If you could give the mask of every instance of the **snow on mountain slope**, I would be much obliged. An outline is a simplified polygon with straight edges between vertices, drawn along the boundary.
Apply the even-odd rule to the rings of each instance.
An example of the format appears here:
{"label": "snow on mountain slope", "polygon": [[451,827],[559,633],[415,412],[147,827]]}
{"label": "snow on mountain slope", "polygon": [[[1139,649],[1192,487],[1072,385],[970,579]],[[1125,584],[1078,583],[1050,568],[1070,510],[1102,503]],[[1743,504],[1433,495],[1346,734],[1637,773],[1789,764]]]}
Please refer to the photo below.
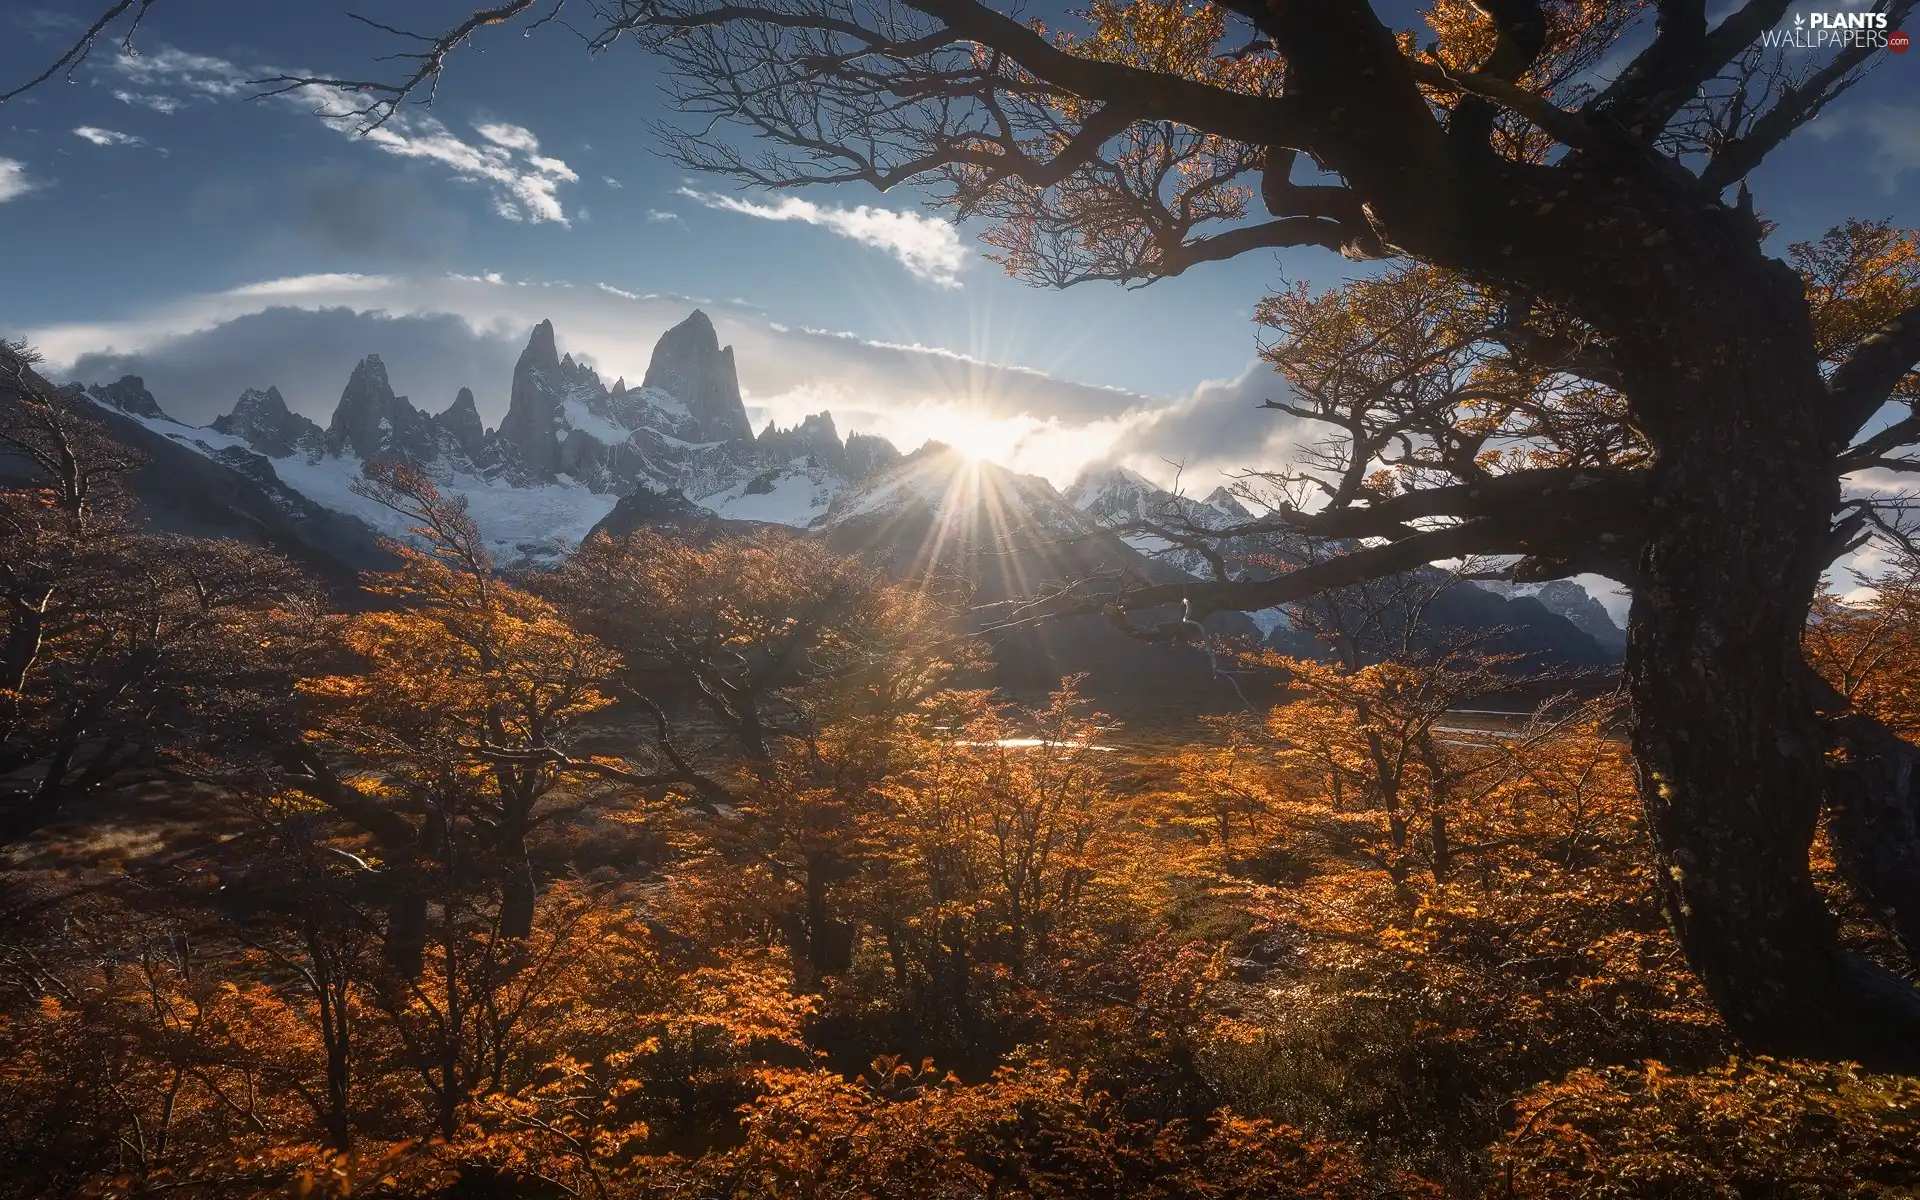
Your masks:
{"label": "snow on mountain slope", "polygon": [[567,427],[589,434],[610,447],[625,444],[632,436],[634,431],[608,417],[595,412],[578,398],[569,395],[563,403],[562,411]]}
{"label": "snow on mountain slope", "polygon": [[[504,561],[547,558],[584,539],[589,530],[612,509],[617,496],[597,493],[574,481],[526,488],[433,464],[429,468],[442,492],[464,497],[492,550]],[[274,480],[317,505],[353,516],[387,537],[406,538],[408,521],[398,513],[352,491],[352,484],[361,477],[361,462],[354,457],[289,455],[274,460],[255,454],[244,439],[203,427],[188,427],[168,417],[125,412],[126,416],[174,443],[232,467],[243,457],[263,464]]]}
{"label": "snow on mountain slope", "polygon": [[[1205,501],[1197,501],[1162,488],[1127,468],[1087,469],[1071,484],[1063,495],[1090,520],[1102,528],[1115,529],[1133,522],[1148,522],[1173,531],[1188,526],[1214,531],[1250,519],[1251,514],[1223,489],[1218,489]],[[1138,530],[1118,534],[1126,543],[1144,555],[1174,567],[1195,578],[1211,577],[1211,563],[1198,552],[1150,532]]]}
{"label": "snow on mountain slope", "polygon": [[[596,493],[584,485],[571,481],[532,486],[515,486],[503,481],[454,471],[434,472],[436,485],[443,493],[466,498],[470,512],[496,556],[505,561],[549,558],[582,541],[593,526],[611,510],[618,497],[611,493]],[[292,459],[273,462],[274,472],[290,487],[326,506],[355,516],[389,537],[406,538],[408,521],[392,510],[352,492],[352,482],[360,477],[361,464],[355,459],[325,458],[317,462]]]}
{"label": "snow on mountain slope", "polygon": [[807,466],[804,459],[798,459],[786,466],[712,494],[697,498],[696,502],[726,519],[778,524],[803,529],[814,525],[829,509],[833,501],[847,486],[845,480],[826,470]]}

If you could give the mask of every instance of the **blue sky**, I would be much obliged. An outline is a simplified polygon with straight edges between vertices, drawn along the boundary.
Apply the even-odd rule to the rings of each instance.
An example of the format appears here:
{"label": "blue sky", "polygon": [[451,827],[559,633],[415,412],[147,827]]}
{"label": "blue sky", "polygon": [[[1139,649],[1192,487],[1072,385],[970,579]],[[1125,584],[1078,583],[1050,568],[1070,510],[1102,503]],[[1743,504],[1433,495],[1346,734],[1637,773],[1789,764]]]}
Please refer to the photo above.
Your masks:
{"label": "blue sky", "polygon": [[[1205,402],[1246,406],[1275,384],[1249,369],[1256,348],[1251,306],[1283,277],[1333,283],[1353,266],[1314,249],[1251,256],[1136,291],[1091,284],[1062,293],[1026,289],[983,260],[972,234],[915,209],[912,196],[854,187],[804,192],[798,201],[736,191],[723,179],[691,179],[656,155],[645,123],[663,114],[650,62],[632,50],[590,59],[563,29],[498,33],[457,58],[432,110],[413,110],[381,140],[358,139],[303,100],[248,101],[244,80],[279,69],[364,75],[391,43],[319,0],[162,0],[142,32],[138,60],[105,49],[76,76],[1,108],[0,225],[0,330],[34,334],[57,362],[147,363],[166,377],[168,351],[211,354],[219,327],[255,315],[217,347],[231,369],[202,377],[181,370],[163,405],[199,421],[227,408],[240,387],[300,379],[288,399],[324,420],[357,354],[378,350],[426,407],[442,407],[459,379],[488,405],[504,406],[504,378],[463,378],[510,361],[533,321],[552,314],[563,339],[611,373],[638,374],[656,334],[699,300],[739,345],[746,385],[763,420],[833,406],[844,427],[959,440],[1059,478],[1139,427],[1141,414],[1176,414]],[[1782,246],[1855,214],[1920,223],[1920,56],[1886,60],[1857,91],[1757,175],[1754,191]],[[17,0],[0,13],[0,84],[29,77],[56,54],[97,0]],[[1135,447],[1219,465],[1278,444],[1239,417],[1212,422],[1223,443]],[[426,1],[375,6],[378,20],[438,30],[464,6]],[[302,321],[344,306],[358,322],[331,326],[336,365],[285,348],[322,341]],[[923,347],[1026,370],[1001,373],[901,347]],[[451,312],[473,337],[437,337],[427,325]]]}

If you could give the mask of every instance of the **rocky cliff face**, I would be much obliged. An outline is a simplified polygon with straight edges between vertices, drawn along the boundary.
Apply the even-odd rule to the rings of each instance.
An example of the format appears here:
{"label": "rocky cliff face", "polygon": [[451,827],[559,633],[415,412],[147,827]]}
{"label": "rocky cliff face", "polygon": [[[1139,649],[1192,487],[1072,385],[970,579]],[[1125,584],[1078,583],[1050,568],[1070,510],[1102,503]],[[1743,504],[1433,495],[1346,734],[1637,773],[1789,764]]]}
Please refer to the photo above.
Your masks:
{"label": "rocky cliff face", "polygon": [[621,377],[609,389],[593,369],[559,352],[551,323],[537,325],[515,368],[508,415],[477,462],[499,462],[508,480],[527,487],[569,479],[598,493],[679,492],[723,516],[805,526],[845,487],[900,459],[898,452],[881,438],[841,439],[829,413],[812,414],[791,430],[771,426],[754,439],[741,401],[730,352],[719,348],[710,322],[697,311],[657,343],[646,383],[634,389]]}
{"label": "rocky cliff face", "polygon": [[1535,597],[1548,610],[1562,616],[1617,656],[1624,656],[1626,644],[1626,631],[1616,624],[1606,607],[1578,583],[1571,580],[1555,580],[1543,585]]}
{"label": "rocky cliff face", "polygon": [[403,457],[420,462],[437,457],[441,446],[432,419],[412,406],[406,398],[394,395],[385,366],[378,355],[369,355],[354,368],[326,432],[326,451],[335,458],[350,455],[364,462],[387,457]]}
{"label": "rocky cliff face", "polygon": [[440,431],[471,461],[480,461],[486,448],[486,433],[470,388],[462,387],[451,405],[433,418]]}
{"label": "rocky cliff face", "polygon": [[847,473],[847,449],[837,433],[831,414],[824,412],[807,416],[800,424],[789,430],[782,430],[770,423],[755,439],[755,443],[765,457],[775,461],[787,462],[797,458],[806,459],[810,465]]}
{"label": "rocky cliff face", "polygon": [[1511,600],[1531,598],[1547,610],[1564,618],[1591,637],[1616,658],[1624,657],[1627,633],[1614,620],[1604,605],[1576,581],[1562,579],[1539,585],[1516,585],[1497,582],[1480,582],[1478,587]]}
{"label": "rocky cliff face", "polygon": [[552,322],[543,320],[534,328],[530,340],[517,361],[513,375],[508,412],[496,432],[502,450],[520,471],[531,477],[551,475],[557,468],[559,456],[555,428],[563,404],[559,358]]}
{"label": "rocky cliff face", "polygon": [[854,432],[848,435],[845,447],[845,467],[848,474],[855,479],[863,479],[876,475],[901,461],[903,454],[886,438]]}
{"label": "rocky cliff face", "polygon": [[656,345],[642,387],[659,389],[680,399],[698,424],[702,441],[749,440],[753,435],[741,400],[732,347],[720,348],[714,327],[704,312],[696,309],[688,318],[665,333]]}
{"label": "rocky cliff face", "polygon": [[164,415],[140,376],[127,375],[111,384],[91,386],[85,389],[86,393],[97,402],[138,417],[156,418]]}
{"label": "rocky cliff face", "polygon": [[326,436],[317,424],[308,418],[290,411],[276,386],[263,390],[249,389],[241,394],[230,414],[215,419],[211,426],[214,431],[242,439],[256,452],[272,459],[299,453],[315,459],[326,450]]}

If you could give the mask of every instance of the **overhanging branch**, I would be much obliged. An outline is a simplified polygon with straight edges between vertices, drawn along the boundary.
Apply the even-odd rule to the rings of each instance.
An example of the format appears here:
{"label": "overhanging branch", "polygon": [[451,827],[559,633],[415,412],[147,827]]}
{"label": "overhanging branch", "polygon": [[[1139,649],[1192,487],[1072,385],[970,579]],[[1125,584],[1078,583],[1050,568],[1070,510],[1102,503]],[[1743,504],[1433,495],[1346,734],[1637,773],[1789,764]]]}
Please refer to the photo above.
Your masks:
{"label": "overhanging branch", "polygon": [[1830,441],[1838,447],[1847,446],[1890,398],[1898,383],[1920,363],[1920,303],[1916,303],[1866,337],[1845,363],[1835,370],[1828,383],[1833,402],[1830,426]]}

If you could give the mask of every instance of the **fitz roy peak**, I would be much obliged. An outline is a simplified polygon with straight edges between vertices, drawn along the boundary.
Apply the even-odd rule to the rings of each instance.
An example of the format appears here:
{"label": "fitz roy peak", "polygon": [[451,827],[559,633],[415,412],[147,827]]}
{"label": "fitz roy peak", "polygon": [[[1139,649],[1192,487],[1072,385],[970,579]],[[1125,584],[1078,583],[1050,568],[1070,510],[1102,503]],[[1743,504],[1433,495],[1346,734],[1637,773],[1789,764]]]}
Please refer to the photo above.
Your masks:
{"label": "fitz roy peak", "polygon": [[665,333],[656,345],[641,386],[674,395],[685,405],[708,441],[749,440],[752,435],[739,390],[732,346],[720,347],[715,329],[705,313],[696,309],[688,318]]}

